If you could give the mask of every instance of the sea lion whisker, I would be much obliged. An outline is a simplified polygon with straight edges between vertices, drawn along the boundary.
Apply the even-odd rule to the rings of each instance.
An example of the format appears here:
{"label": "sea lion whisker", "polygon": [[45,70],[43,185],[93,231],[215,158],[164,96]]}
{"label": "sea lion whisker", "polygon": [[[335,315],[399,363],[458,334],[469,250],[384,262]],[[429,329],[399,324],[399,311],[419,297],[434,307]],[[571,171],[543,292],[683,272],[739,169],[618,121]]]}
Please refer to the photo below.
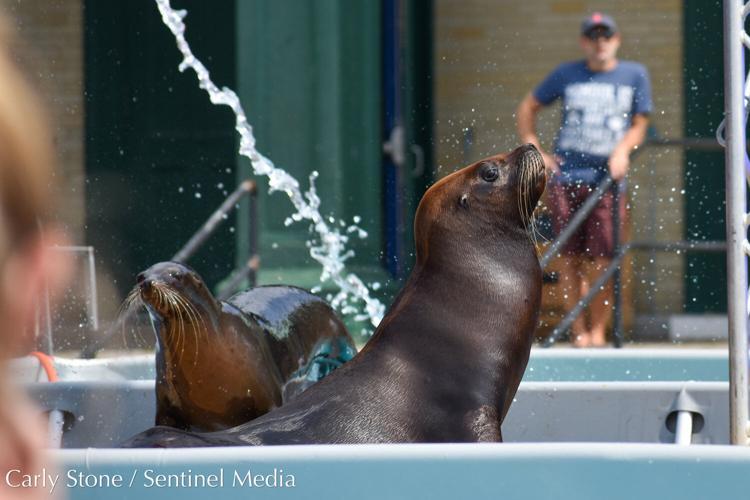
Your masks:
{"label": "sea lion whisker", "polygon": [[[122,330],[123,342],[126,343],[125,332],[125,326],[124,317],[130,317],[130,311],[139,307],[145,307],[146,305],[141,296],[139,287],[136,286],[127,296],[124,303],[123,320],[121,326]],[[146,344],[146,341],[141,332],[141,329],[136,327],[135,332],[137,337],[138,345],[142,346]]]}
{"label": "sea lion whisker", "polygon": [[165,303],[162,285],[158,282],[154,282],[152,285],[154,290],[155,290],[157,299],[157,307],[161,309],[162,308],[164,307]]}
{"label": "sea lion whisker", "polygon": [[182,317],[172,298],[173,293],[168,286],[160,286],[159,288],[160,296],[159,297],[162,302],[162,305],[167,307],[172,314],[173,319],[168,325],[168,337],[167,342],[170,343],[175,355],[179,352],[180,356],[177,362],[181,362],[181,345],[184,341],[181,333],[184,327],[182,323]]}
{"label": "sea lion whisker", "polygon": [[538,157],[531,159],[522,159],[520,165],[520,170],[518,190],[518,208],[524,229],[528,235],[538,254],[539,237],[547,241],[539,231],[537,223],[536,213],[538,206],[531,206],[534,190],[539,181],[540,172],[544,176],[543,167]]}
{"label": "sea lion whisker", "polygon": [[191,329],[193,333],[195,351],[193,365],[197,364],[198,346],[198,336],[196,331],[192,307],[186,299],[178,293],[172,290],[172,298],[178,309],[181,321],[183,340],[183,349],[181,353],[185,352],[184,343],[186,340],[186,335],[185,324],[194,326]]}
{"label": "sea lion whisker", "polygon": [[177,324],[178,328],[176,330],[177,341],[175,345],[175,351],[179,351],[179,355],[178,362],[181,363],[184,355],[185,349],[186,334],[185,333],[185,324],[182,310],[178,301],[178,294],[171,289],[167,289],[165,294],[173,311],[175,316],[178,320]]}
{"label": "sea lion whisker", "polygon": [[525,186],[526,194],[526,201],[525,205],[526,217],[531,235],[532,241],[535,247],[537,246],[535,221],[533,211],[535,207],[531,207],[531,187],[533,180],[533,175],[532,166],[527,167],[527,182]]}
{"label": "sea lion whisker", "polygon": [[[186,304],[192,313],[195,319],[195,323],[196,327],[194,330],[196,335],[196,359],[198,355],[198,349],[200,345],[200,338],[202,334],[205,338],[208,334],[208,327],[202,315],[198,311],[195,306],[190,303],[191,302],[186,301]],[[196,326],[200,323],[201,327]]]}
{"label": "sea lion whisker", "polygon": [[197,364],[199,349],[198,320],[198,315],[193,305],[183,297],[176,293],[174,295],[175,301],[179,303],[181,307],[180,314],[182,314],[183,310],[188,320],[188,324],[191,324],[194,338],[194,348],[195,346],[194,360],[193,365]]}
{"label": "sea lion whisker", "polygon": [[523,182],[523,170],[521,170],[518,183],[518,198],[517,196],[518,201],[517,205],[518,205],[519,216],[521,217],[521,221],[525,229],[524,217],[523,206],[522,208],[523,202],[523,188],[522,190]]}
{"label": "sea lion whisker", "polygon": [[529,199],[527,185],[529,181],[528,176],[529,170],[526,165],[522,160],[521,169],[521,173],[519,183],[519,209],[524,229],[528,231],[528,211],[527,207]]}
{"label": "sea lion whisker", "polygon": [[[134,287],[126,296],[123,302],[119,308],[116,316],[116,320],[119,324],[123,345],[127,345],[126,336],[126,320],[129,315],[129,311],[136,305],[146,305],[139,301],[140,296],[138,287]],[[115,325],[116,328],[119,325]]]}
{"label": "sea lion whisker", "polygon": [[[155,306],[158,310],[162,311],[164,310],[165,302],[164,294],[161,286],[154,284],[153,287],[155,294]],[[166,349],[170,341],[171,335],[171,330],[172,326],[171,321],[168,320],[168,316],[162,313],[162,318],[164,329],[164,339],[163,339]]]}

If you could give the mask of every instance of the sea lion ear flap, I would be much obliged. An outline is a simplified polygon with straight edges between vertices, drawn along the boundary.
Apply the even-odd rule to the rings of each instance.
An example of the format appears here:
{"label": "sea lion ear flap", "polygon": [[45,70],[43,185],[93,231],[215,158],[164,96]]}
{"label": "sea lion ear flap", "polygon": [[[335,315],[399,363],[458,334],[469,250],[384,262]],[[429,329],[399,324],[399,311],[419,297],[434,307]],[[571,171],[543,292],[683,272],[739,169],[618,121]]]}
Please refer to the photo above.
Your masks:
{"label": "sea lion ear flap", "polygon": [[461,197],[459,199],[459,205],[463,208],[468,208],[469,203],[468,198],[468,194],[465,193],[461,195]]}

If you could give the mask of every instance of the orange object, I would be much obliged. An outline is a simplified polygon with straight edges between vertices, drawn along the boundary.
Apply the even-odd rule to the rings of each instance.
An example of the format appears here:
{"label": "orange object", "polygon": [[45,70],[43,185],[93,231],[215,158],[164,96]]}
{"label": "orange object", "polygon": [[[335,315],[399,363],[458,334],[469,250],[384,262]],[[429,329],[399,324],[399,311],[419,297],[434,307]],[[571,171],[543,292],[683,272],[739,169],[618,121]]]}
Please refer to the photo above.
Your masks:
{"label": "orange object", "polygon": [[54,365],[53,357],[39,351],[33,351],[29,355],[36,357],[39,361],[45,372],[49,382],[57,382],[59,379],[57,372]]}

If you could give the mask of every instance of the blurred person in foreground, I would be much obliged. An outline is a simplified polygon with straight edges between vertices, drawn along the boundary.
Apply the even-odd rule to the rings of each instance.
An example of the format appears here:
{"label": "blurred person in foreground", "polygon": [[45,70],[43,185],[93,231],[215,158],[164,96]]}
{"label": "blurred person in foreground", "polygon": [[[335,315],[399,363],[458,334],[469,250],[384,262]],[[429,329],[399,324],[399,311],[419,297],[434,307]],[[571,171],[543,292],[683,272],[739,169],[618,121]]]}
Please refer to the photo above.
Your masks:
{"label": "blurred person in foreground", "polygon": [[[517,111],[517,130],[522,141],[532,143],[538,147],[552,176],[549,188],[554,230],[558,235],[576,212],[608,172],[616,182],[625,179],[630,165],[630,155],[644,140],[652,107],[651,88],[647,69],[639,63],[618,60],[617,53],[621,43],[621,37],[613,18],[601,13],[595,13],[583,20],[579,43],[585,59],[560,64],[520,104]],[[613,237],[613,193],[608,191],[561,251],[563,260],[560,276],[566,310],[571,310],[588,291],[594,280],[609,264],[615,252]],[[613,291],[611,280],[589,305],[590,326],[582,313],[572,325],[571,340],[575,347],[601,347],[606,345],[606,327],[610,317]],[[539,110],[557,100],[562,98],[562,120],[553,156],[541,149],[535,126]],[[625,221],[625,195],[620,196],[620,220]]]}
{"label": "blurred person in foreground", "polygon": [[62,253],[54,250],[51,245],[62,241],[60,233],[53,229],[48,219],[53,208],[50,188],[53,160],[52,140],[41,104],[14,62],[11,50],[11,35],[8,20],[0,15],[0,368],[3,372],[0,377],[0,499],[25,499],[50,498],[48,488],[12,488],[7,479],[10,471],[20,471],[16,478],[24,474],[43,474],[45,468],[49,471],[43,449],[47,443],[47,430],[43,416],[13,384],[6,364],[9,358],[27,354],[35,348],[33,329],[35,304],[46,286],[51,291],[59,290],[65,281],[68,267]]}

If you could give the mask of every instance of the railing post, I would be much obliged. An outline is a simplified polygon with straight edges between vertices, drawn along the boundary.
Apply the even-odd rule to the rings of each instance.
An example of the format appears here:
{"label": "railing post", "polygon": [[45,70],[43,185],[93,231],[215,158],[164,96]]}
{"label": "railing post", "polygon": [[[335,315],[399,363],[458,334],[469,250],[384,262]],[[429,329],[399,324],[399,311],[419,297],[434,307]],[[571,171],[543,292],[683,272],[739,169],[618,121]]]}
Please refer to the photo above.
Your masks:
{"label": "railing post", "polygon": [[743,221],[746,210],[746,190],[744,166],[746,151],[745,106],[743,92],[745,73],[741,36],[744,31],[742,9],[742,2],[738,0],[724,0],[724,59],[725,133],[726,143],[725,160],[726,206],[727,271],[728,289],[728,320],[730,384],[730,443],[741,445],[747,444],[748,402],[748,357],[746,297],[747,289],[747,261],[743,246],[746,239],[746,232]]}
{"label": "railing post", "polygon": [[[621,282],[621,263],[615,271],[613,278],[613,335],[614,345],[617,349],[622,347],[623,340]],[[618,255],[620,246],[620,227],[621,223],[620,210],[620,181],[614,181],[611,188],[613,204],[612,208],[613,214],[613,240],[614,254]]]}

